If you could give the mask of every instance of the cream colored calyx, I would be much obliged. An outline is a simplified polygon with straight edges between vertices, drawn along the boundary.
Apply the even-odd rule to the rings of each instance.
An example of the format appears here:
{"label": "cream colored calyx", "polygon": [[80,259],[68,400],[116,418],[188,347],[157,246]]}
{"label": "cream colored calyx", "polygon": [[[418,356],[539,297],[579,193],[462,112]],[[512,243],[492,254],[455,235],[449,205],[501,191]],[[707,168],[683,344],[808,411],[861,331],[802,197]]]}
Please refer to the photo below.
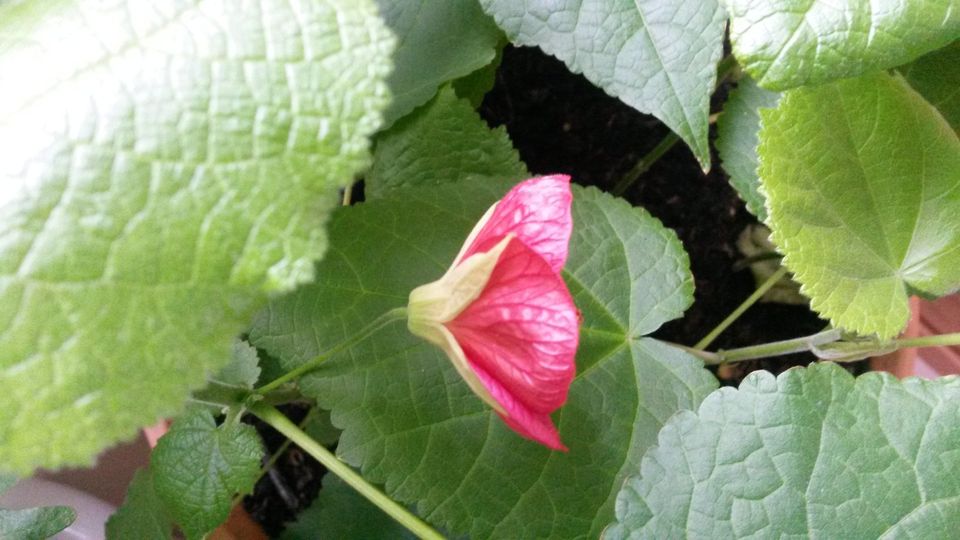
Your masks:
{"label": "cream colored calyx", "polygon": [[489,251],[472,255],[459,264],[452,267],[439,280],[417,287],[410,293],[408,305],[408,326],[411,332],[439,346],[444,346],[446,339],[435,329],[453,320],[475,300],[479,297],[486,286],[501,255],[509,243],[514,238],[514,234],[508,234]]}

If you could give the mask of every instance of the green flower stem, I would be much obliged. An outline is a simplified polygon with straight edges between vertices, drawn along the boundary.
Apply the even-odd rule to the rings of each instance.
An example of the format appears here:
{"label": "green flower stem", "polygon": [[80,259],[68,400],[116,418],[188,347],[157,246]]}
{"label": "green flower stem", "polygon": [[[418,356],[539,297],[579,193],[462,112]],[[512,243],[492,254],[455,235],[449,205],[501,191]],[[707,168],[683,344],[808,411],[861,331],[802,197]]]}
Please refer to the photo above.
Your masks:
{"label": "green flower stem", "polygon": [[389,324],[407,317],[407,307],[399,307],[390,310],[375,319],[355,334],[337,345],[280,377],[256,389],[254,393],[262,395],[270,392],[288,382],[292,381],[317,368],[330,357],[355,345]]}
{"label": "green flower stem", "polygon": [[443,539],[442,535],[398,503],[388,497],[376,487],[369,483],[350,467],[341,461],[332,453],[314,440],[275,408],[258,403],[251,407],[251,412],[280,432],[321,463],[331,472],[339,477],[378,507],[421,539]]}
{"label": "green flower stem", "polygon": [[787,273],[787,268],[782,266],[773,274],[728,316],[707,335],[694,345],[693,349],[702,350],[708,346],[724,331],[771,288],[783,278]]}

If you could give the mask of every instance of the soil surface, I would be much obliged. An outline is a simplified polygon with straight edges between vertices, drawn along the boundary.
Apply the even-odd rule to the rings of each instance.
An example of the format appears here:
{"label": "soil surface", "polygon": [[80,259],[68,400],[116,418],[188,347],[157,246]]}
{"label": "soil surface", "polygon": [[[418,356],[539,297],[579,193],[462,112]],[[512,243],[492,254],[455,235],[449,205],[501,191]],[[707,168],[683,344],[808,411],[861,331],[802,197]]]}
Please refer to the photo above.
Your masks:
{"label": "soil surface", "polygon": [[[480,106],[480,115],[492,126],[505,126],[528,169],[535,174],[567,173],[578,183],[610,190],[622,176],[669,132],[656,118],[640,113],[600,90],[580,75],[572,74],[562,63],[536,49],[507,46],[494,86]],[[715,155],[711,173],[704,174],[690,151],[682,142],[675,145],[624,193],[627,201],[644,208],[677,233],[689,255],[696,286],[694,303],[681,319],[670,322],[653,334],[660,339],[690,345],[704,336],[756,289],[750,269],[734,270],[735,263],[743,258],[735,246],[740,231],[756,221],[730,186]],[[264,476],[244,505],[271,536],[312,500],[318,490],[322,467],[293,446],[277,462],[278,473]],[[739,347],[812,334],[823,329],[826,323],[805,307],[776,304],[756,304],[715,341],[710,349]],[[811,354],[801,354],[738,364],[724,371],[722,384],[737,385],[746,374],[761,368],[777,374],[794,365],[805,365],[814,360]],[[282,443],[282,437],[268,428],[258,427],[272,453]],[[727,92],[724,86],[713,98],[721,104]],[[861,363],[847,365],[853,370],[862,370]],[[299,412],[293,415],[295,422],[304,412]]]}

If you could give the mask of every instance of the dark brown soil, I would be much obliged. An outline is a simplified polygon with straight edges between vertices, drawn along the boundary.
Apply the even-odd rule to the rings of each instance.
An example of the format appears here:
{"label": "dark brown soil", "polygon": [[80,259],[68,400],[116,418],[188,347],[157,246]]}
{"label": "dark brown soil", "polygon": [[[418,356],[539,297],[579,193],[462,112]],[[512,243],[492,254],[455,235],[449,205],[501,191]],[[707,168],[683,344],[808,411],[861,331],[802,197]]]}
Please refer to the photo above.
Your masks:
{"label": "dark brown soil", "polygon": [[[532,173],[569,173],[578,183],[610,190],[625,173],[669,132],[654,117],[642,114],[596,88],[583,77],[570,73],[562,63],[536,49],[507,47],[494,86],[479,110],[490,126],[504,125]],[[634,183],[624,196],[634,205],[641,206],[678,234],[690,257],[696,287],[695,302],[682,319],[668,323],[654,335],[660,339],[693,345],[752,293],[756,285],[749,270],[734,270],[735,263],[742,258],[734,243],[746,225],[757,223],[729,185],[716,157],[711,173],[704,175],[690,151],[680,142]],[[245,506],[272,536],[290,519],[316,495],[323,467],[293,447],[278,462],[279,474],[262,478],[253,496],[245,498]],[[758,303],[743,316],[716,341],[711,348],[731,348],[808,335],[821,330],[826,324],[805,307]],[[801,354],[773,359],[742,363],[729,370],[723,384],[738,384],[747,373],[762,368],[777,374],[794,365],[805,365],[815,359],[809,354]],[[278,434],[260,426],[272,453],[281,442]],[[721,87],[714,101],[721,102],[727,91]],[[281,496],[284,489],[294,496]]]}

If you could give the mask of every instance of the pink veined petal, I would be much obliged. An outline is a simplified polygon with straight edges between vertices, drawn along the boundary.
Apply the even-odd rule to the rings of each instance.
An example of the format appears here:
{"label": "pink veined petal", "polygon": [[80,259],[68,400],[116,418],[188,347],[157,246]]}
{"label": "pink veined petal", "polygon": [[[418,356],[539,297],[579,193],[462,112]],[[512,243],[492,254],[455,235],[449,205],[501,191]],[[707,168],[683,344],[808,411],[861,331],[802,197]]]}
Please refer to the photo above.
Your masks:
{"label": "pink veined petal", "polygon": [[469,246],[459,257],[461,261],[473,254],[487,251],[507,234],[512,233],[521,241],[546,260],[555,273],[561,270],[566,261],[572,228],[570,178],[564,174],[532,178],[520,183],[508,192],[498,203],[492,214]]}
{"label": "pink veined petal", "polygon": [[565,284],[544,259],[520,241],[511,240],[501,255],[483,291],[477,299],[446,326],[454,336],[485,386],[497,402],[501,404],[509,417],[511,426],[523,426],[518,432],[532,438],[535,433],[545,434],[543,424],[549,422],[549,413],[561,406],[566,400],[570,385],[575,375],[575,357],[579,334],[578,314]]}
{"label": "pink veined petal", "polygon": [[548,413],[538,413],[530,410],[522,403],[518,402],[511,393],[507,391],[492,377],[485,371],[471,362],[474,372],[490,394],[503,408],[509,412],[509,416],[498,413],[502,420],[512,429],[521,436],[540,443],[552,449],[566,451],[569,449],[562,443],[557,429]]}

